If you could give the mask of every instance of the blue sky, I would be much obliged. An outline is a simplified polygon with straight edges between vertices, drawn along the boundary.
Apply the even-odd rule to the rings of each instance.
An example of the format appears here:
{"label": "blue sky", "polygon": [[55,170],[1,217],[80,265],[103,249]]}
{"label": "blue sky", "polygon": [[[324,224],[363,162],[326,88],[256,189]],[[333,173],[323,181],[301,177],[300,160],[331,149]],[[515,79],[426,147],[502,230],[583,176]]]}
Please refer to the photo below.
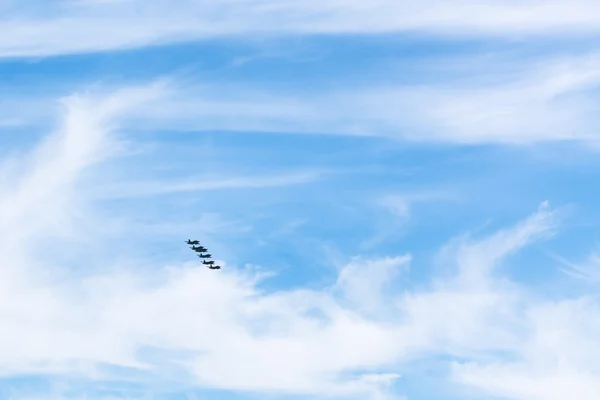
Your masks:
{"label": "blue sky", "polygon": [[[0,398],[15,400],[52,399],[178,399],[560,400],[600,398],[600,298],[598,151],[600,56],[598,45],[600,5],[593,1],[483,1],[231,0],[217,2],[149,0],[62,0],[53,2],[0,0],[0,254]],[[183,241],[198,238],[224,267],[217,272],[201,267]]]}

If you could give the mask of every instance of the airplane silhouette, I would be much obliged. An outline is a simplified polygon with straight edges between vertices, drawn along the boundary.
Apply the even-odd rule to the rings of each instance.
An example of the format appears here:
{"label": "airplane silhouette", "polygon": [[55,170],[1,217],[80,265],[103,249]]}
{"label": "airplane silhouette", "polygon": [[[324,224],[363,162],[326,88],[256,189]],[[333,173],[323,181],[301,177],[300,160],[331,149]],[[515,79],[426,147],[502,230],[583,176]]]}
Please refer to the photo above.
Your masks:
{"label": "airplane silhouette", "polygon": [[[199,240],[193,240],[189,239],[185,242],[189,245],[191,245],[191,249],[199,254],[198,255],[199,258],[203,259],[202,262],[205,265],[210,269],[215,270],[221,269],[221,266],[217,265],[213,265],[215,261],[209,261],[205,260],[212,257],[211,254],[208,254],[208,249],[200,245]],[[200,254],[205,253],[207,254]]]}

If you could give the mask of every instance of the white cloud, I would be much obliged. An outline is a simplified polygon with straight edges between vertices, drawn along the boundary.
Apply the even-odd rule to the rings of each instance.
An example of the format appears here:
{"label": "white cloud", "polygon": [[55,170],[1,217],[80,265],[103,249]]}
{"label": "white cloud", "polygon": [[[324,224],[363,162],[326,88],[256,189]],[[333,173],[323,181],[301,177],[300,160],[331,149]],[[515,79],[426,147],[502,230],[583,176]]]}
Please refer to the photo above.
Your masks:
{"label": "white cloud", "polygon": [[322,174],[317,171],[306,171],[302,172],[274,175],[262,176],[234,177],[222,177],[209,179],[201,177],[194,179],[182,180],[178,182],[174,180],[139,182],[130,182],[115,184],[103,188],[95,193],[94,197],[112,199],[123,198],[155,196],[188,192],[196,192],[216,190],[248,188],[262,188],[288,186],[309,183],[319,179]]}
{"label": "white cloud", "polygon": [[333,291],[341,293],[343,298],[349,302],[353,308],[359,311],[375,312],[384,308],[385,304],[390,295],[389,288],[394,286],[395,280],[399,273],[410,264],[411,258],[410,254],[405,256],[391,257],[374,260],[367,260],[357,259],[350,262],[340,270],[337,281],[333,287]]}
{"label": "white cloud", "polygon": [[[372,380],[342,379],[336,376],[339,371],[371,365],[387,355],[383,350],[392,337],[379,327],[343,309],[326,295],[311,291],[274,294],[261,293],[254,285],[258,275],[226,269],[220,273],[188,265],[143,272],[123,265],[106,265],[104,271],[74,274],[60,265],[60,259],[35,257],[46,245],[31,244],[49,241],[67,251],[80,244],[76,234],[80,226],[72,222],[73,235],[64,240],[57,230],[71,222],[70,218],[80,212],[97,223],[101,223],[77,195],[78,184],[83,172],[119,149],[109,145],[117,139],[109,134],[118,116],[136,101],[147,97],[137,95],[148,91],[142,89],[117,93],[94,101],[87,97],[69,98],[63,127],[45,140],[27,161],[28,170],[12,182],[12,190],[5,190],[1,198],[5,212],[0,229],[10,240],[0,249],[3,258],[0,309],[1,322],[0,371],[4,376],[22,373],[90,373],[86,366],[101,363],[144,367],[136,357],[136,350],[147,346],[172,350],[182,349],[200,354],[185,365],[200,383],[208,386],[247,390],[341,394],[369,396],[378,392],[378,383]],[[365,348],[359,352],[352,351],[367,337],[385,340],[378,346]],[[325,320],[319,321],[308,315],[312,307],[326,314]],[[354,335],[344,334],[350,327]]]}
{"label": "white cloud", "polygon": [[[511,60],[519,65],[519,73],[498,72],[498,66],[484,65],[471,73],[476,79],[451,80],[445,83],[415,86],[358,87],[303,94],[269,93],[268,89],[262,89],[245,86],[224,88],[220,86],[189,84],[183,85],[163,102],[139,111],[138,116],[148,122],[135,125],[138,129],[159,127],[172,129],[199,130],[221,129],[226,130],[376,136],[382,136],[419,142],[439,142],[469,144],[499,143],[520,145],[552,141],[578,141],[597,146],[597,90],[600,84],[599,59],[596,54],[568,58],[544,58],[533,61]],[[469,70],[470,63],[465,58],[463,70]],[[484,71],[493,67],[496,74]]]}
{"label": "white cloud", "polygon": [[521,2],[490,0],[481,1],[459,0],[450,3],[440,0],[414,1],[377,0],[366,3],[356,0],[299,1],[295,0],[225,0],[217,3],[188,0],[179,2],[177,8],[166,0],[90,1],[70,1],[66,0],[39,7],[39,2],[33,2],[34,6],[15,2],[4,5],[3,17],[0,21],[0,28],[4,33],[0,39],[0,56],[35,56],[121,49],[223,36],[310,34],[421,32],[445,35],[486,35],[517,36],[543,34],[565,35],[572,34],[593,34],[598,32],[600,9],[596,2],[589,0],[556,0],[552,1],[532,0]]}
{"label": "white cloud", "polygon": [[400,304],[408,314],[415,337],[431,351],[447,352],[460,357],[471,357],[500,350],[509,351],[514,349],[519,339],[519,322],[521,294],[517,288],[500,278],[497,269],[504,258],[552,230],[556,216],[543,207],[539,211],[515,226],[478,241],[467,241],[464,237],[450,243],[441,253],[441,263],[445,268],[440,277],[434,277],[433,288],[420,293],[407,293]]}
{"label": "white cloud", "polygon": [[540,237],[547,237],[553,234],[556,228],[558,215],[556,211],[550,211],[546,200],[540,206],[538,212],[523,221],[514,228],[509,230],[500,231],[489,237],[478,242],[476,246],[459,246],[457,254],[457,264],[460,269],[460,276],[465,280],[469,280],[473,284],[485,285],[488,275],[500,260],[508,255],[513,253]]}
{"label": "white cloud", "polygon": [[585,281],[592,284],[596,284],[600,283],[600,256],[597,252],[593,252],[588,255],[587,259],[579,263],[572,262],[562,257],[552,254],[550,255],[563,266],[560,270],[571,277],[576,279]]}
{"label": "white cloud", "polygon": [[[515,226],[479,240],[462,239],[451,244],[443,255],[443,262],[450,270],[446,277],[435,277],[430,287],[417,289],[394,286],[393,277],[411,261],[407,256],[369,260],[357,259],[342,269],[335,284],[322,288],[266,291],[260,287],[261,272],[227,267],[216,273],[192,264],[158,266],[149,261],[132,265],[116,261],[99,270],[75,273],[63,266],[59,258],[40,256],[38,243],[52,242],[66,251],[74,250],[89,233],[72,219],[74,214],[99,224],[94,208],[78,195],[83,172],[118,151],[111,130],[127,110],[157,95],[156,89],[140,88],[99,98],[75,97],[68,100],[63,128],[48,138],[24,165],[16,163],[8,176],[12,185],[1,193],[2,214],[0,233],[4,238],[0,251],[0,373],[5,376],[33,372],[63,374],[79,373],[101,379],[109,374],[92,368],[98,362],[152,369],[168,361],[162,357],[148,363],[139,358],[139,350],[151,348],[185,352],[186,358],[179,363],[195,385],[263,393],[326,395],[366,399],[384,399],[399,366],[410,367],[410,361],[425,355],[453,355],[471,362],[455,367],[456,380],[486,393],[528,400],[571,399],[573,393],[582,393],[581,399],[597,398],[600,369],[595,343],[600,331],[600,310],[593,298],[549,302],[530,296],[526,290],[501,277],[500,264],[506,257],[555,230],[558,216],[545,202],[536,213]],[[60,229],[70,224],[71,235],[62,237]],[[498,352],[509,353],[516,364],[498,356]]]}
{"label": "white cloud", "polygon": [[574,393],[582,400],[595,399],[600,395],[600,367],[598,346],[595,345],[600,329],[600,309],[596,300],[582,298],[575,300],[565,300],[531,307],[525,320],[528,328],[519,347],[515,361],[495,360],[491,362],[471,363],[455,366],[455,376],[457,380],[477,388],[490,395],[501,396],[508,399],[531,400],[559,400],[572,398]]}
{"label": "white cloud", "polygon": [[[296,93],[276,92],[268,88],[249,85],[221,85],[193,82],[174,76],[170,77],[168,86],[163,82],[158,84],[163,92],[159,100],[149,101],[145,107],[132,110],[122,122],[123,126],[137,131],[162,129],[191,131],[198,130],[221,130],[316,134],[377,136],[427,143],[434,142],[468,144],[472,145],[493,143],[519,145],[545,142],[570,141],[582,142],[594,148],[600,147],[596,127],[598,123],[598,89],[600,85],[600,59],[597,53],[582,56],[564,57],[542,57],[535,60],[495,59],[484,62],[463,58],[460,66],[452,67],[463,73],[468,72],[468,77],[423,85],[353,86],[333,87],[325,93],[320,91]],[[12,98],[6,97],[5,102],[11,104],[3,121],[9,125],[22,125],[29,116],[32,103],[36,104],[32,119],[44,119],[49,114],[39,104],[22,98],[13,104]],[[195,190],[198,186],[193,182],[164,185],[155,181],[139,191],[164,190],[169,185],[171,191]],[[219,186],[227,183],[201,182],[202,185]],[[312,178],[298,175],[292,181]],[[235,186],[241,182],[229,182]]]}
{"label": "white cloud", "polygon": [[361,243],[360,248],[363,250],[371,249],[385,241],[391,238],[406,234],[413,210],[416,205],[432,202],[459,201],[459,195],[452,190],[444,188],[445,189],[408,191],[392,194],[383,195],[376,200],[376,205],[386,211],[385,214],[377,220],[376,232],[370,237]]}
{"label": "white cloud", "polygon": [[146,87],[134,88],[117,92],[101,100],[77,95],[64,99],[65,112],[63,126],[52,135],[47,137],[39,147],[28,157],[17,155],[8,159],[0,170],[0,175],[4,182],[3,188],[0,192],[0,228],[5,232],[9,232],[7,242],[12,244],[22,242],[24,238],[35,239],[31,235],[50,230],[54,235],[60,232],[76,236],[73,218],[77,216],[77,209],[69,209],[69,204],[78,200],[73,186],[87,167],[101,161],[118,150],[119,144],[107,133],[119,119],[121,113],[129,107],[138,105],[159,95],[159,87],[152,86]]}
{"label": "white cloud", "polygon": [[[411,208],[411,203],[406,196],[396,195],[388,195],[377,200],[377,205],[381,207],[386,211],[385,215],[377,221],[376,233],[361,243],[360,248],[364,250],[372,248],[380,244],[387,239],[404,231],[406,224],[410,218]],[[391,213],[392,218],[389,217]]]}
{"label": "white cloud", "polygon": [[484,141],[507,143],[527,143],[554,140],[582,140],[597,141],[595,110],[595,95],[589,92],[598,88],[600,81],[597,55],[586,57],[575,57],[571,59],[554,59],[544,60],[545,66],[538,63],[522,67],[528,71],[523,73],[518,78],[501,84],[485,85],[475,88],[461,88],[445,90],[427,90],[416,95],[417,104],[428,102],[429,107],[415,110],[420,115],[431,120],[434,134],[439,140],[457,141],[467,143],[480,143]]}
{"label": "white cloud", "polygon": [[381,205],[390,211],[393,215],[401,220],[409,219],[410,215],[410,200],[403,196],[399,195],[394,195],[390,196],[386,196],[380,200]]}

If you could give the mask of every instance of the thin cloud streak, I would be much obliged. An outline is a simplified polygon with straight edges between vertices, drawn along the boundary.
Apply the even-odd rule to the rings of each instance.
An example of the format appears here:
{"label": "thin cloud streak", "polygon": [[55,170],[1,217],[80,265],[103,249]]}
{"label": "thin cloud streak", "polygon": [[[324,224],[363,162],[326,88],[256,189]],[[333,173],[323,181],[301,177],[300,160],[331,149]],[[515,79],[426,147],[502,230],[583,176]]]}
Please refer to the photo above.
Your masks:
{"label": "thin cloud streak", "polygon": [[597,146],[598,136],[594,128],[598,121],[597,90],[600,85],[600,63],[597,53],[581,57],[544,59],[522,65],[523,72],[516,75],[507,75],[502,82],[472,82],[465,80],[442,85],[396,86],[332,90],[326,93],[296,95],[276,94],[243,87],[228,91],[209,85],[186,89],[179,83],[180,90],[161,102],[139,110],[138,118],[147,122],[137,127],[141,129],[148,127],[189,130],[218,130],[276,132],[281,133],[379,136],[418,142],[437,142],[469,145],[486,144],[522,145],[556,141],[578,141]]}
{"label": "thin cloud streak", "polygon": [[368,3],[356,0],[299,1],[295,0],[226,0],[215,3],[186,0],[173,7],[171,2],[161,0],[145,1],[128,1],[63,1],[50,4],[43,10],[33,13],[29,7],[7,7],[0,22],[0,28],[4,33],[0,41],[0,57],[31,57],[127,49],[221,37],[246,37],[251,34],[269,36],[319,34],[382,34],[412,32],[439,35],[521,37],[525,35],[593,35],[599,33],[600,19],[600,7],[592,0],[553,1],[531,0],[521,3],[488,0],[476,2],[461,0],[450,3],[439,0],[415,1],[374,0]]}
{"label": "thin cloud streak", "polygon": [[[463,69],[473,77],[433,84],[377,86],[331,89],[324,93],[318,90],[311,93],[274,92],[267,88],[245,85],[224,88],[217,84],[190,82],[175,74],[154,82],[161,95],[146,101],[145,106],[130,110],[120,123],[121,128],[137,132],[162,130],[183,131],[222,130],[244,132],[270,132],[275,133],[380,137],[421,143],[526,145],[548,142],[573,141],[583,143],[592,148],[600,147],[595,127],[598,122],[598,90],[600,86],[600,58],[595,52],[584,56],[570,57],[547,57],[531,61],[503,60],[520,65],[518,73],[505,73],[496,65],[479,64],[474,71],[468,59],[464,59]],[[23,123],[29,114],[27,103],[22,101],[23,107],[12,105],[11,116],[15,123]],[[49,114],[36,108],[35,116]],[[493,66],[495,73],[487,71]]]}
{"label": "thin cloud streak", "polygon": [[91,192],[90,195],[97,199],[121,199],[139,197],[145,197],[167,195],[189,192],[196,192],[235,189],[252,189],[280,187],[306,184],[314,182],[322,177],[324,173],[308,171],[310,172],[304,172],[266,176],[230,177],[222,177],[209,179],[203,178],[180,180],[174,179],[166,181],[142,182],[140,181],[104,187],[100,190]]}

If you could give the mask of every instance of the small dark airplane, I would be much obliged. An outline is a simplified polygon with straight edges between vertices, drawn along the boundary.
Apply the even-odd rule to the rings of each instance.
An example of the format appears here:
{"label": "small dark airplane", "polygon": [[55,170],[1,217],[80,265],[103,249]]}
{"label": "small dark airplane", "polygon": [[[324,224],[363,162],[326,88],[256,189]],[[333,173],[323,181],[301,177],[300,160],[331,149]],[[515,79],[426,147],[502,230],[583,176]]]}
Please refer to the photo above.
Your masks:
{"label": "small dark airplane", "polygon": [[203,258],[210,258],[213,256],[210,254],[198,254],[198,257]]}
{"label": "small dark airplane", "polygon": [[210,265],[214,264],[214,261],[209,261],[203,260],[202,263],[206,265]]}
{"label": "small dark airplane", "polygon": [[212,266],[212,265],[207,268],[211,269],[215,269],[214,270],[220,269],[222,268],[218,265]]}
{"label": "small dark airplane", "polygon": [[209,250],[202,246],[197,247],[193,246],[192,245],[191,249],[197,252],[206,252]]}
{"label": "small dark airplane", "polygon": [[193,241],[188,239],[186,243],[189,245],[199,245],[199,241],[197,240],[193,240]]}

